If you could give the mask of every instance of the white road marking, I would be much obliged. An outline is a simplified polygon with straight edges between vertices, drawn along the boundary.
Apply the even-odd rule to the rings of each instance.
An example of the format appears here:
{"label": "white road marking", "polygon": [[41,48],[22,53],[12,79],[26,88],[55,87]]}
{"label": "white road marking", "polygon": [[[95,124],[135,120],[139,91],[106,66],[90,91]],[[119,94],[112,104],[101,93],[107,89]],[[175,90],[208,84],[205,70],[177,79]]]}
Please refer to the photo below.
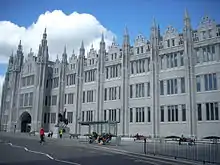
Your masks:
{"label": "white road marking", "polygon": [[45,155],[49,158],[49,159],[54,160],[54,158],[48,154]]}
{"label": "white road marking", "polygon": [[73,162],[61,160],[53,158],[51,155],[41,152],[30,150],[28,148],[21,146],[14,145],[11,143],[6,143],[8,144],[12,147],[16,148],[20,148],[25,150],[26,151],[31,153],[43,155],[52,160],[63,163],[75,165],[81,165],[81,164]]}
{"label": "white road marking", "polygon": [[161,165],[156,163],[151,162],[138,159],[134,160],[134,162],[135,162],[139,163],[137,162],[144,163],[145,163],[153,165]]}
{"label": "white road marking", "polygon": [[54,159],[55,161],[68,164],[77,165],[81,165],[81,164],[73,162],[67,161],[62,160]]}

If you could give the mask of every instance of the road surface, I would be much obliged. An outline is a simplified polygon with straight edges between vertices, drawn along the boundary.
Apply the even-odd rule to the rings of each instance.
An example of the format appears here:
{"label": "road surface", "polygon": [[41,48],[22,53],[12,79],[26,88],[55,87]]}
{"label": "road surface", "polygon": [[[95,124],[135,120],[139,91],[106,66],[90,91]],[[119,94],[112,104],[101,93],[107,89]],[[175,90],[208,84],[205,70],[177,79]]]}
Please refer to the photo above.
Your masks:
{"label": "road surface", "polygon": [[45,165],[66,165],[70,164],[75,165],[119,165],[123,164],[130,165],[172,165],[184,164],[176,162],[168,161],[163,161],[159,159],[154,159],[141,156],[137,156],[129,154],[122,154],[118,152],[110,152],[102,148],[98,149],[96,147],[92,148],[93,146],[88,147],[84,145],[62,145],[57,141],[48,141],[43,145],[40,144],[38,140],[34,139],[28,139],[12,137],[7,137],[1,136],[0,139],[2,140],[0,143],[0,164],[3,165],[40,165],[38,164]]}

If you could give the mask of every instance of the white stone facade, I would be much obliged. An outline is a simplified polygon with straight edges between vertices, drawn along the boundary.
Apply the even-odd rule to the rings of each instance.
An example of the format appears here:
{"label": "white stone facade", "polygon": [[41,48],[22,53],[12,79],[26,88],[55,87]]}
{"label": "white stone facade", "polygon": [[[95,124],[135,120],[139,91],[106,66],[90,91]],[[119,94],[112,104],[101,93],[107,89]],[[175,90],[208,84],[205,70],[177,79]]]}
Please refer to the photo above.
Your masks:
{"label": "white stone facade", "polygon": [[184,27],[182,33],[178,33],[176,29],[171,26],[168,27],[164,35],[160,34],[159,26],[154,21],[151,30],[151,34],[149,40],[139,34],[132,47],[130,44],[129,34],[126,28],[123,43],[121,47],[114,40],[107,53],[103,35],[100,44],[100,48],[98,52],[92,48],[86,58],[83,42],[78,57],[73,53],[68,61],[65,48],[61,62],[58,58],[55,62],[48,61],[49,57],[47,43],[47,35],[45,31],[37,56],[30,52],[25,61],[22,51],[22,47],[20,43],[16,55],[10,57],[3,90],[1,113],[2,118],[1,122],[2,127],[12,132],[16,123],[16,128],[19,132],[21,123],[21,116],[24,112],[28,112],[31,116],[31,125],[32,129],[37,130],[42,126],[47,130],[52,130],[58,121],[58,114],[63,113],[66,109],[66,114],[71,132],[83,134],[87,133],[87,128],[78,124],[81,121],[118,121],[118,134],[123,135],[133,135],[137,133],[144,135],[158,137],[163,137],[172,135],[181,136],[182,134],[186,136],[195,136],[199,138],[210,136],[220,136],[220,27],[214,21],[207,17],[202,18],[199,26],[195,31],[191,27],[190,19],[186,11],[184,18]]}

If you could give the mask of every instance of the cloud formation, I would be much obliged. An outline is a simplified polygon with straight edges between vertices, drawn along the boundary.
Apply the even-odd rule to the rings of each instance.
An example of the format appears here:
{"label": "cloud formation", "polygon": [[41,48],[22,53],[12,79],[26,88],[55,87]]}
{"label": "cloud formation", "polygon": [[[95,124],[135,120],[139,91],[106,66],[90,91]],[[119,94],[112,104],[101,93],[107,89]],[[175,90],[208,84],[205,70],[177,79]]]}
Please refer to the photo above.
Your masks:
{"label": "cloud formation", "polygon": [[0,63],[8,63],[8,57],[11,55],[12,51],[16,51],[20,39],[21,39],[25,55],[27,55],[31,47],[33,51],[37,55],[38,48],[41,41],[42,37],[45,27],[47,28],[49,53],[50,53],[50,59],[55,60],[58,54],[61,58],[65,44],[67,47],[67,52],[69,57],[72,53],[74,48],[76,54],[78,54],[80,45],[83,39],[86,50],[90,50],[89,49],[92,43],[95,49],[99,49],[99,43],[101,38],[101,34],[104,33],[105,37],[106,45],[111,44],[113,36],[115,36],[111,31],[106,28],[92,15],[84,13],[80,14],[81,13],[74,12],[68,16],[60,10],[55,10],[52,12],[47,12],[39,16],[37,21],[27,28],[19,26],[9,21],[0,21]]}

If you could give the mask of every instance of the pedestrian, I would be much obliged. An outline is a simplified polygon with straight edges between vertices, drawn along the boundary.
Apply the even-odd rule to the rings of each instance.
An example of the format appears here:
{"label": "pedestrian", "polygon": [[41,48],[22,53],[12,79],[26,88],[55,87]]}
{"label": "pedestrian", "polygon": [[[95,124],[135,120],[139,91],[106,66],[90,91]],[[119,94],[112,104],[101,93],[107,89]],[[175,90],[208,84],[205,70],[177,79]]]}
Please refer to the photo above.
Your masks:
{"label": "pedestrian", "polygon": [[40,142],[41,144],[46,141],[44,141],[45,132],[43,128],[41,128],[40,131]]}
{"label": "pedestrian", "polygon": [[62,138],[63,130],[64,129],[60,129],[59,133],[60,137],[60,140]]}

